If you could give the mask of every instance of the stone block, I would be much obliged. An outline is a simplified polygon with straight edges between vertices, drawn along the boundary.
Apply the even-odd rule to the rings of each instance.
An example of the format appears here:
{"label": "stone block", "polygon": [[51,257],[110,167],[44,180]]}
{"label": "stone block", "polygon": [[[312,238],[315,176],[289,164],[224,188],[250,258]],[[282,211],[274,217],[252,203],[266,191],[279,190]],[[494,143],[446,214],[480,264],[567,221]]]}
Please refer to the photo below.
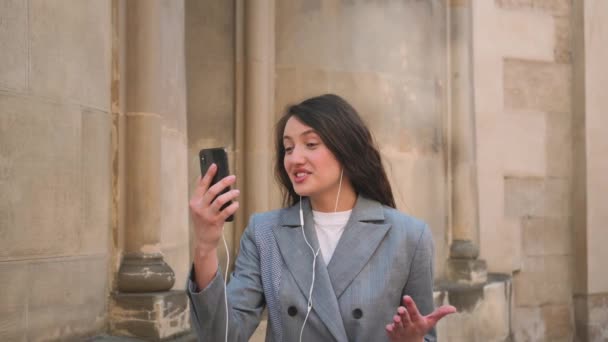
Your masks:
{"label": "stone block", "polygon": [[571,113],[549,113],[546,117],[546,169],[545,174],[549,177],[555,177],[568,178],[572,177],[573,167],[573,152],[572,117]]}
{"label": "stone block", "polygon": [[571,255],[571,233],[568,219],[560,218],[546,218],[526,217],[522,219],[522,226],[523,236],[522,240],[524,253],[528,256],[557,255]]}
{"label": "stone block", "polygon": [[0,287],[3,291],[0,291],[0,341],[21,341],[25,340],[27,328],[27,299],[29,292],[27,285],[27,264],[20,262],[5,262],[0,264]]}
{"label": "stone block", "polygon": [[234,64],[230,61],[222,63],[205,63],[201,61],[188,61],[187,67],[189,75],[188,80],[188,94],[187,98],[188,116],[188,137],[189,143],[198,146],[204,146],[206,141],[213,140],[218,146],[228,146],[234,144],[235,107],[233,97],[225,95],[235,93]]}
{"label": "stone block", "polygon": [[533,1],[535,0],[495,0],[496,5],[501,8],[508,9],[532,8],[533,6]]}
{"label": "stone block", "polygon": [[43,260],[31,263],[28,268],[28,279],[26,285],[28,292],[28,340],[54,339],[58,340],[94,334],[102,331],[106,321],[106,301],[108,281],[107,257],[87,257],[78,259],[57,259]]}
{"label": "stone block", "polygon": [[31,0],[29,5],[30,54],[31,66],[29,85],[35,95],[71,100],[84,105],[107,111],[110,105],[111,45],[111,10],[110,1],[101,1],[51,2],[43,0]]}
{"label": "stone block", "polygon": [[544,113],[536,112],[517,112],[515,113],[507,113],[501,117],[501,140],[504,144],[501,158],[503,166],[504,173],[508,175],[529,176],[535,176],[539,177],[545,175],[548,161],[546,153],[547,147],[547,125]]}
{"label": "stone block", "polygon": [[[545,336],[545,327],[540,307],[516,307],[513,308],[512,317],[513,321],[512,326],[514,341],[546,341]],[[517,292],[517,289],[513,290]]]}
{"label": "stone block", "polygon": [[528,110],[548,112],[567,112],[571,111],[571,102],[572,98],[571,93],[571,67],[567,64],[561,64],[513,59],[504,59],[504,105],[506,109],[519,110]]}
{"label": "stone block", "polygon": [[114,335],[140,338],[149,341],[160,341],[167,340],[188,332],[190,328],[189,306],[187,295],[182,291],[170,291],[142,294],[121,294],[117,293],[113,295],[110,313],[110,333]]}
{"label": "stone block", "polygon": [[561,63],[572,63],[572,34],[573,36],[572,27],[572,18],[568,15],[561,17],[555,17],[555,38],[554,57],[556,62]]}
{"label": "stone block", "polygon": [[[298,1],[285,4],[278,2],[276,9],[276,56],[277,64],[283,66],[305,65],[339,71],[380,72],[386,73],[405,72],[423,78],[436,73],[436,68],[441,61],[445,44],[446,23],[445,16],[439,13],[445,13],[444,3],[406,2],[388,2],[379,7],[376,3],[360,2],[351,3],[337,2],[314,6],[308,1]],[[355,41],[351,37],[359,37]],[[407,35],[400,34],[408,31]]]}
{"label": "stone block", "polygon": [[572,290],[571,269],[571,261],[569,256],[540,256],[538,257],[524,257],[522,270],[514,274],[514,297],[516,306],[537,306],[551,304],[569,304]]}
{"label": "stone block", "polygon": [[[441,320],[436,327],[439,340],[456,341],[470,341],[479,342],[494,341],[498,342],[507,340],[510,332],[509,328],[509,301],[511,288],[509,277],[492,275],[488,283],[478,286],[456,289],[464,285],[449,285],[444,289],[435,292],[435,298],[440,297],[445,298],[435,305],[451,304],[458,308],[458,312],[450,315]],[[469,302],[464,308],[460,304],[465,302]],[[449,293],[447,297],[443,295]],[[439,291],[440,295],[436,296]]]}
{"label": "stone block", "polygon": [[541,307],[541,314],[545,327],[545,338],[549,341],[554,341],[558,339],[563,339],[571,342],[574,335],[573,313],[570,305],[549,305]]}
{"label": "stone block", "polygon": [[28,268],[29,309],[54,307],[91,306],[91,311],[99,311],[105,309],[105,297],[108,284],[107,277],[108,262],[106,256],[97,256],[70,259],[44,260],[31,263]]}
{"label": "stone block", "polygon": [[572,0],[532,0],[534,8],[537,9],[547,11],[553,15],[558,16],[567,16],[571,15],[572,9]]}
{"label": "stone block", "polygon": [[110,207],[112,199],[112,164],[111,131],[112,127],[111,118],[108,113],[88,109],[84,109],[82,113],[82,177],[83,181],[82,190],[84,225],[80,230],[80,253],[87,254],[102,254],[107,253],[109,246],[108,242],[110,225]]}
{"label": "stone block", "polygon": [[569,217],[569,183],[568,179],[552,178],[510,177],[505,177],[505,216],[512,217],[536,216],[541,217],[564,218]]}
{"label": "stone block", "polygon": [[8,0],[0,2],[0,51],[3,51],[0,55],[0,88],[19,90],[23,90],[27,84],[28,56],[27,45],[28,37],[27,22],[28,18],[27,7],[27,2],[19,0]]}
{"label": "stone block", "polygon": [[[190,61],[187,63],[200,61],[205,62],[223,63],[234,58],[235,52],[235,40],[236,16],[235,3],[230,1],[226,2],[208,2],[193,0],[185,0],[185,31],[186,51],[187,57]],[[200,42],[206,42],[201,45]]]}
{"label": "stone block", "polygon": [[6,257],[17,258],[36,255],[68,255],[77,251],[79,244],[79,231],[82,227],[81,120],[80,109],[76,106],[55,104],[36,100],[28,97],[15,97],[8,95],[0,95],[0,144],[2,152],[0,156],[0,212],[7,214],[0,215],[0,226],[8,228],[0,230],[0,258]]}
{"label": "stone block", "polygon": [[508,57],[524,59],[552,61],[554,57],[555,36],[555,29],[554,18],[546,13],[530,11],[500,11],[499,17],[500,21],[497,25],[502,28],[500,40],[500,49],[504,57]]}

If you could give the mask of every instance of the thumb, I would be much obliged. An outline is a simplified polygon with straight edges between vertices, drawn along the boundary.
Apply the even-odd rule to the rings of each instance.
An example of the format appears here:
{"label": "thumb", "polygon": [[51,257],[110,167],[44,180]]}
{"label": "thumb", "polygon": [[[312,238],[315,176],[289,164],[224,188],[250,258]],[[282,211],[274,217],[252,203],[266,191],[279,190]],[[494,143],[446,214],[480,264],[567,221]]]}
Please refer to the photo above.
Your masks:
{"label": "thumb", "polygon": [[426,316],[427,321],[433,326],[440,320],[444,317],[450,314],[457,312],[456,308],[454,306],[448,305],[444,305],[434,310],[433,312]]}

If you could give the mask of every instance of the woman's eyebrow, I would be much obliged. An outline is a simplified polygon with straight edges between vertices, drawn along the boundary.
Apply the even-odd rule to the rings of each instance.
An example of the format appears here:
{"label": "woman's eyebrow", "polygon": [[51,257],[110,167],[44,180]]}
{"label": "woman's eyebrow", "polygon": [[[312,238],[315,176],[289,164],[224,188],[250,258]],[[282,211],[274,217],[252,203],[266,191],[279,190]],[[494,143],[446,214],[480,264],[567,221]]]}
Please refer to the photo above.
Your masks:
{"label": "woman's eyebrow", "polygon": [[[317,134],[317,133],[314,129],[310,129],[305,131],[301,133],[300,132],[300,136],[302,136],[310,134]],[[290,140],[294,139],[292,137],[288,135],[284,135],[283,138],[283,140],[289,139]]]}

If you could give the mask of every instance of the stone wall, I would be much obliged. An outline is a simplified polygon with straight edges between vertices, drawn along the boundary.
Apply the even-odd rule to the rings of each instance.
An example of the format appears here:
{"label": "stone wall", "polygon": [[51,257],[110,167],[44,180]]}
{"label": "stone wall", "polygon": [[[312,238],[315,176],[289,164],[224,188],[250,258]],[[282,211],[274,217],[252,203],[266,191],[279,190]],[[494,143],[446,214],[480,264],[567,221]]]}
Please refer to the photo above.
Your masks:
{"label": "stone wall", "polygon": [[572,171],[572,53],[571,49],[572,19],[571,1],[512,0],[474,1],[474,28],[475,90],[480,197],[481,255],[488,263],[488,270],[514,274],[512,320],[512,330],[516,341],[570,341],[573,337],[572,277],[571,218],[570,186]]}
{"label": "stone wall", "polygon": [[107,305],[111,188],[111,132],[112,124],[110,112],[111,20],[110,1],[77,1],[63,2],[9,0],[0,2],[0,128],[0,325],[0,341],[25,340],[31,341],[57,339],[86,335],[101,331],[105,326]]}

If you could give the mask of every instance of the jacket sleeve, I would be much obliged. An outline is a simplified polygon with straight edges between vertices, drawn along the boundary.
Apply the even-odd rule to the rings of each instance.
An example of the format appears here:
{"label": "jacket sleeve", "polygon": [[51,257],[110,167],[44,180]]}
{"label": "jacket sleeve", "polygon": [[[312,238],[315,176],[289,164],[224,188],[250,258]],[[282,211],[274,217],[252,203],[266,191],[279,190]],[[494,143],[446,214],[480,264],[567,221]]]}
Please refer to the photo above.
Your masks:
{"label": "jacket sleeve", "polygon": [[[428,315],[434,310],[433,289],[433,277],[434,247],[431,230],[425,225],[420,236],[411,265],[408,280],[401,296],[407,295],[411,296],[422,315]],[[424,339],[425,342],[432,342],[436,341],[436,332],[434,327],[427,334]]]}
{"label": "jacket sleeve", "polygon": [[[227,286],[228,308],[229,317],[228,326],[228,341],[247,341],[259,324],[265,304],[260,274],[259,255],[254,240],[254,219],[253,216],[241,239],[240,251],[235,264],[235,269]],[[199,291],[194,280],[194,268],[192,268],[188,281],[187,293],[191,304],[191,321],[197,333],[199,341],[224,341],[226,330],[226,317],[225,302],[224,279],[218,266],[218,273],[207,287]]]}

